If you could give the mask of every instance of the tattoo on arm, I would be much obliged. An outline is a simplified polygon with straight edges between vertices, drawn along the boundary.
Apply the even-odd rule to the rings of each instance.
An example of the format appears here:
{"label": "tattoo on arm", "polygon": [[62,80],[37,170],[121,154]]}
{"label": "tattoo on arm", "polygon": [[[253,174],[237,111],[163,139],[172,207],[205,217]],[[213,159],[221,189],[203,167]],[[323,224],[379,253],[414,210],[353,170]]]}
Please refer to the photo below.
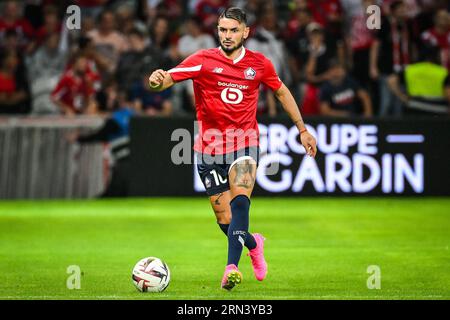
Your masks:
{"label": "tattoo on arm", "polygon": [[243,162],[237,163],[233,168],[236,174],[235,179],[234,177],[234,182],[238,187],[242,187],[248,189],[252,187],[255,181],[254,172],[254,164],[249,161],[250,160],[246,160]]}

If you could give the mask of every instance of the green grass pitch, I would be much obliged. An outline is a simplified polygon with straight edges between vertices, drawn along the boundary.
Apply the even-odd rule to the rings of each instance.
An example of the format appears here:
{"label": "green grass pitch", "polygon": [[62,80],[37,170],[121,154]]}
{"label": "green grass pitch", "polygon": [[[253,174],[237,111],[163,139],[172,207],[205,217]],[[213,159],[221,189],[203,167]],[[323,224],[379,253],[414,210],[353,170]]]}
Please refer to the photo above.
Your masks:
{"label": "green grass pitch", "polygon": [[[249,258],[244,251],[239,265],[244,277],[242,283],[230,292],[220,289],[220,282],[226,261],[227,242],[225,237],[216,224],[214,216],[206,198],[145,199],[58,201],[0,201],[0,299],[266,299],[450,299],[450,198],[395,199],[389,198],[252,198],[250,228],[252,232],[261,232],[267,238],[265,251],[269,269],[267,279],[260,283],[254,278]],[[164,293],[139,293],[131,283],[131,269],[137,261],[145,256],[157,256],[166,261],[171,270],[171,283]],[[66,286],[69,265],[78,265],[82,271],[81,290],[69,290]],[[368,289],[367,280],[372,275],[366,271],[369,265],[379,266],[381,273],[381,289]]]}

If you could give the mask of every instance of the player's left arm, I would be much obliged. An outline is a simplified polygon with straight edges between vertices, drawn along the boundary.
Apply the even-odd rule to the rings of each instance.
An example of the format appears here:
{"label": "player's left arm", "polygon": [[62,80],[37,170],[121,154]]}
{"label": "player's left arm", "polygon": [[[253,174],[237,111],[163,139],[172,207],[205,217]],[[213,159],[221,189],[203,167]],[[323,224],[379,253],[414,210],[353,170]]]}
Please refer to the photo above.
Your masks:
{"label": "player's left arm", "polygon": [[316,139],[308,132],[306,128],[298,106],[296,102],[289,89],[283,83],[280,88],[275,91],[275,95],[282,105],[283,108],[288,114],[298,129],[300,134],[300,140],[306,151],[309,156],[315,157],[317,150],[317,146]]}

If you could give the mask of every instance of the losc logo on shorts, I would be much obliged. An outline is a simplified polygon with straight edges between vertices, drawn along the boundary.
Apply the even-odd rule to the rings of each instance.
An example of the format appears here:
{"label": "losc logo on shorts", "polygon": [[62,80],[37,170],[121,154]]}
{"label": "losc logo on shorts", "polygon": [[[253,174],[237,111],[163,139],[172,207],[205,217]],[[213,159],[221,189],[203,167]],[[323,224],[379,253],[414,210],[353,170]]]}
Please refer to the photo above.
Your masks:
{"label": "losc logo on shorts", "polygon": [[208,178],[207,176],[205,179],[205,186],[206,188],[210,188],[211,186],[211,182]]}
{"label": "losc logo on shorts", "polygon": [[256,75],[256,71],[250,67],[248,68],[244,71],[245,79],[252,80],[254,79]]}

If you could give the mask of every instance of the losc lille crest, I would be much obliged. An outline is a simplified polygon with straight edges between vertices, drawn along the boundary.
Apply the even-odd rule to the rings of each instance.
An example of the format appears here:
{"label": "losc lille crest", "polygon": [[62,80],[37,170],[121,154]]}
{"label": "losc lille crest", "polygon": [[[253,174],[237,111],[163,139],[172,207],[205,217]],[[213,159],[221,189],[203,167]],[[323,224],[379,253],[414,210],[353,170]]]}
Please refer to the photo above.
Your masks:
{"label": "losc lille crest", "polygon": [[256,71],[250,67],[248,68],[244,71],[244,73],[245,79],[252,80],[254,79],[256,75]]}

